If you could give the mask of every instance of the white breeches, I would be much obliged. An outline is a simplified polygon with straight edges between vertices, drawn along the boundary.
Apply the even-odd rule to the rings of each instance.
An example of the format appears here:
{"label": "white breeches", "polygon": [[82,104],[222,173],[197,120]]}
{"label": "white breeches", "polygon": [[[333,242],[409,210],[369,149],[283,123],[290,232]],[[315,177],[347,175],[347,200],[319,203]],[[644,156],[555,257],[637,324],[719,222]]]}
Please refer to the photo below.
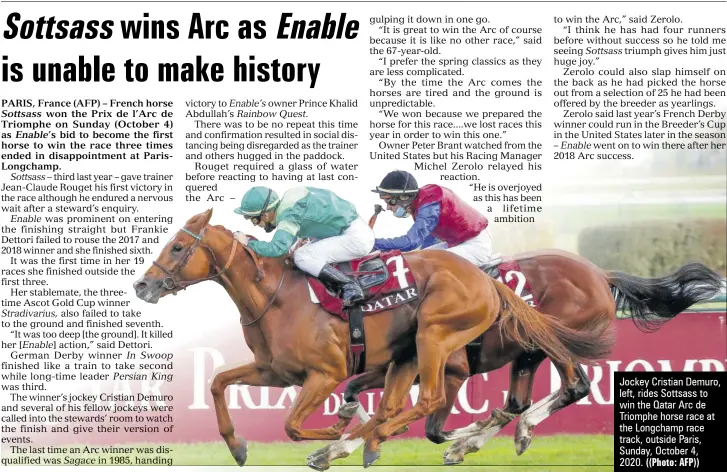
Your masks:
{"label": "white breeches", "polygon": [[295,251],[293,256],[296,266],[302,270],[314,276],[318,276],[324,265],[348,261],[365,256],[372,251],[375,240],[374,232],[361,218],[357,218],[341,235],[327,238],[306,244]]}
{"label": "white breeches", "polygon": [[486,228],[476,236],[454,247],[446,247],[446,243],[442,243],[431,246],[425,249],[443,249],[454,253],[464,258],[477,266],[480,266],[488,262],[492,257],[492,252],[493,246],[491,237]]}

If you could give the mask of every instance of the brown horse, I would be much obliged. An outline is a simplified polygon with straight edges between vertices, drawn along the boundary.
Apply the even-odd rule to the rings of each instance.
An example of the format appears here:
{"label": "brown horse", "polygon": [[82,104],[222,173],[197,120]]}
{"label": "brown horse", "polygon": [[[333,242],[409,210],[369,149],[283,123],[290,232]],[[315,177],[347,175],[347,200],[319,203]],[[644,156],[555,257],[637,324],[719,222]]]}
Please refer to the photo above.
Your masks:
{"label": "brown horse", "polygon": [[[225,388],[232,384],[281,387],[297,385],[302,387],[285,422],[285,431],[292,440],[314,439],[329,440],[340,438],[347,424],[344,420],[329,428],[309,430],[302,428],[303,421],[326,400],[335,388],[353,373],[347,323],[323,310],[319,305],[310,302],[305,274],[290,267],[289,258],[260,258],[243,245],[241,251],[231,232],[223,227],[209,225],[212,209],[191,218],[162,250],[157,260],[134,285],[138,298],[151,303],[202,281],[213,280],[221,284],[238,307],[245,339],[255,358],[254,362],[224,369],[214,374],[211,387],[220,433],[238,464],[244,465],[247,455],[246,441],[236,438],[224,396]],[[420,397],[415,409],[417,417],[430,414],[445,405],[444,368],[447,358],[490,328],[497,318],[505,339],[515,339],[527,349],[543,349],[551,358],[563,363],[584,362],[600,357],[611,346],[601,340],[602,333],[595,330],[582,334],[564,326],[554,318],[544,317],[526,304],[509,289],[460,257],[444,251],[425,251],[406,255],[420,298],[416,304],[404,305],[363,319],[367,333],[367,370],[380,370],[388,366],[390,378],[405,379],[386,386],[395,388],[383,413],[389,417],[400,410],[400,401],[418,372],[420,380]],[[498,346],[489,351],[494,358],[500,350]]]}
{"label": "brown horse", "polygon": [[[446,402],[426,419],[426,436],[435,443],[458,439],[445,453],[445,465],[462,462],[465,454],[479,450],[485,442],[519,415],[515,434],[516,452],[521,455],[530,445],[533,427],[554,413],[584,398],[590,392],[590,383],[581,366],[576,363],[553,360],[561,378],[562,388],[531,407],[533,381],[537,368],[548,355],[541,349],[526,349],[513,337],[504,336],[497,326],[493,326],[482,335],[479,354],[469,359],[465,347],[457,351],[447,360],[445,368]],[[557,318],[565,325],[575,330],[584,331],[614,320],[619,310],[643,331],[654,331],[695,303],[710,298],[721,289],[722,278],[703,264],[687,264],[674,273],[662,278],[641,278],[615,271],[604,271],[585,259],[563,251],[540,251],[515,256],[526,279],[530,282],[533,293],[540,302],[539,310]],[[509,392],[504,410],[494,409],[488,419],[454,431],[442,431],[463,382],[471,375],[493,371],[511,362],[511,371]],[[373,370],[352,380],[345,389],[343,410],[350,411],[358,406],[358,395],[364,390],[384,387],[385,370]],[[311,463],[325,464],[336,458],[345,456],[353,450],[352,435],[347,440],[335,443],[308,456]],[[368,462],[375,460],[378,454],[373,445],[367,443]],[[389,428],[401,428],[400,422]]]}

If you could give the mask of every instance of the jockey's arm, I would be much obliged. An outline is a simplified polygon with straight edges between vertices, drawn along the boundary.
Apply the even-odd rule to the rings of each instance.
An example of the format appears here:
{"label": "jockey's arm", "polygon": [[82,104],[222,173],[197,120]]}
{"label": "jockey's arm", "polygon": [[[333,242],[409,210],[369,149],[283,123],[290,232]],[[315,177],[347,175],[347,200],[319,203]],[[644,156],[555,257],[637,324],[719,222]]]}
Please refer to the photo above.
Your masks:
{"label": "jockey's arm", "polygon": [[420,249],[425,249],[427,248],[441,243],[441,241],[432,235],[430,234],[422,243]]}
{"label": "jockey's arm", "polygon": [[248,246],[256,253],[261,256],[274,258],[286,255],[297,239],[297,234],[299,230],[299,225],[286,220],[281,222],[278,226],[271,241],[270,242],[260,241],[249,241]]}
{"label": "jockey's arm", "polygon": [[388,250],[397,249],[405,252],[416,249],[429,237],[436,227],[438,223],[440,212],[440,206],[437,202],[432,204],[426,205],[419,209],[414,225],[410,228],[406,234],[400,237],[384,239],[375,239],[374,250]]}

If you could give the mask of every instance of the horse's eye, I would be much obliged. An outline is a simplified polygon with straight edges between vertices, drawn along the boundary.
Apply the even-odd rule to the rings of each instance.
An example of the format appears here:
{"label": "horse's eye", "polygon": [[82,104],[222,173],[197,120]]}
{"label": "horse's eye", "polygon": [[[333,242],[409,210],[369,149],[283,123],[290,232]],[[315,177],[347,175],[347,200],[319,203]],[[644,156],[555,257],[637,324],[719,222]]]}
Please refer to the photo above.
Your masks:
{"label": "horse's eye", "polygon": [[175,244],[172,248],[172,252],[176,253],[182,251],[183,249],[182,245],[178,244]]}

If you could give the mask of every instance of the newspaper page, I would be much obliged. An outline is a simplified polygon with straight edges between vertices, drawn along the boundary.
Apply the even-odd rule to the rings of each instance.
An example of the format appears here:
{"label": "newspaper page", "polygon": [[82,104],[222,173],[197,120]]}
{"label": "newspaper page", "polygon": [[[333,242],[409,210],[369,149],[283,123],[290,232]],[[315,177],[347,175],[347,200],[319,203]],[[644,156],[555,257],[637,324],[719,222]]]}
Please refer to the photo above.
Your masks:
{"label": "newspaper page", "polygon": [[727,350],[725,303],[727,160],[727,6],[724,1],[514,1],[270,2],[0,1],[0,201],[1,466],[13,471],[29,465],[51,467],[241,466],[299,470],[378,466],[436,470],[454,464],[524,470],[609,470],[712,466],[722,446]]}

